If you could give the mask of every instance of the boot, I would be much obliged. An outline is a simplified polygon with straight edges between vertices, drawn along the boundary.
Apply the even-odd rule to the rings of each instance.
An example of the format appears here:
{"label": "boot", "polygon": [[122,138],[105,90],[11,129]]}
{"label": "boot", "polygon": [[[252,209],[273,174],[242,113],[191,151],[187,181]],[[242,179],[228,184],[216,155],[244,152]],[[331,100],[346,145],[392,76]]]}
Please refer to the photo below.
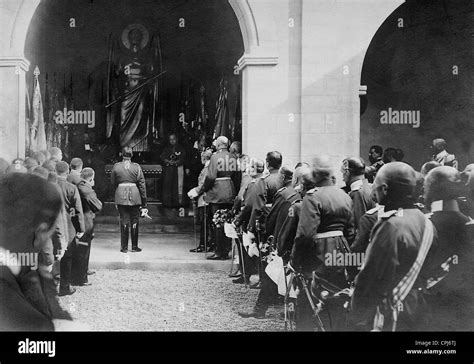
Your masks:
{"label": "boot", "polygon": [[132,224],[131,233],[132,251],[133,252],[139,252],[143,250],[139,248],[138,247],[138,223],[134,223]]}
{"label": "boot", "polygon": [[57,295],[62,296],[71,295],[75,293],[76,291],[77,290],[73,288],[69,285],[67,286],[60,286],[59,290],[59,294]]}
{"label": "boot", "polygon": [[127,224],[121,224],[121,252],[126,253],[128,250],[128,245],[129,229],[129,225]]}

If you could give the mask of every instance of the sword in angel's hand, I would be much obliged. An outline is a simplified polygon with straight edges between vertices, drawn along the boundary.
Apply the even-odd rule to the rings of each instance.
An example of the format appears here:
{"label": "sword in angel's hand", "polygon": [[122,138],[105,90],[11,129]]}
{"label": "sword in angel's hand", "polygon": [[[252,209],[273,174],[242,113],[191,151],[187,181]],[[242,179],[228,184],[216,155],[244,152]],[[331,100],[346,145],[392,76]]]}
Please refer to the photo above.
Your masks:
{"label": "sword in angel's hand", "polygon": [[136,92],[141,89],[147,85],[153,83],[151,82],[157,79],[166,73],[166,71],[164,71],[156,75],[151,77],[147,80],[133,89],[129,91],[128,91],[116,99],[105,106],[107,108],[109,108],[115,104],[122,101],[123,100],[128,96]]}

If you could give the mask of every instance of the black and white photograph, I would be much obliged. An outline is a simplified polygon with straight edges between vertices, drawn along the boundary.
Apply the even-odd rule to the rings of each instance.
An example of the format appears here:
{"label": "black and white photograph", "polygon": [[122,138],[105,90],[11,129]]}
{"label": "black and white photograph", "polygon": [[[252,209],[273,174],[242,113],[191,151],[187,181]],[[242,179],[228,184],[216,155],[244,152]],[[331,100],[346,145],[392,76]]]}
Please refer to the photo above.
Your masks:
{"label": "black and white photograph", "polygon": [[201,351],[253,350],[375,353],[386,350],[399,360],[455,362],[465,355],[472,364],[474,320],[474,3],[470,0],[0,0],[0,293],[0,364],[36,360],[67,362],[75,354],[94,352],[135,353],[167,351],[169,339],[180,353],[190,348]]}

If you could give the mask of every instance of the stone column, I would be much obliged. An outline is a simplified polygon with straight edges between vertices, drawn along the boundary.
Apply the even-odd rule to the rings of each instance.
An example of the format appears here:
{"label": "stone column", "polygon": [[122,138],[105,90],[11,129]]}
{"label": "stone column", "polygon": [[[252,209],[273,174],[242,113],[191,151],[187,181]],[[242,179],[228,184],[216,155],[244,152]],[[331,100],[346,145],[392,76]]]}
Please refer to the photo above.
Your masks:
{"label": "stone column", "polygon": [[9,162],[17,157],[25,158],[25,135],[26,131],[25,127],[26,123],[25,107],[26,91],[25,74],[29,68],[29,63],[24,57],[6,57],[4,56],[0,58],[0,85],[2,85],[0,92],[0,156]]}

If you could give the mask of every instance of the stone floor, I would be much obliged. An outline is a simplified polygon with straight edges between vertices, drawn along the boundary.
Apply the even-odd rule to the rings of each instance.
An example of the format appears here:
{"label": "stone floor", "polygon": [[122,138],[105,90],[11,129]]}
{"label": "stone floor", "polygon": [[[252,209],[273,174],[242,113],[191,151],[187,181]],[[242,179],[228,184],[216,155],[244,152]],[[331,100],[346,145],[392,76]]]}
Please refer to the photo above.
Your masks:
{"label": "stone floor", "polygon": [[271,307],[265,320],[244,319],[237,315],[237,310],[251,308],[259,292],[234,283],[228,277],[231,261],[212,261],[206,260],[203,253],[190,253],[189,250],[195,245],[193,234],[141,234],[140,241],[143,252],[123,254],[119,252],[119,236],[117,232],[97,232],[92,248],[90,266],[98,272],[90,277],[91,286],[79,287],[74,295],[60,298],[62,305],[71,312],[74,318],[88,325],[91,330],[124,331],[283,331],[284,323],[280,316],[282,306]]}

